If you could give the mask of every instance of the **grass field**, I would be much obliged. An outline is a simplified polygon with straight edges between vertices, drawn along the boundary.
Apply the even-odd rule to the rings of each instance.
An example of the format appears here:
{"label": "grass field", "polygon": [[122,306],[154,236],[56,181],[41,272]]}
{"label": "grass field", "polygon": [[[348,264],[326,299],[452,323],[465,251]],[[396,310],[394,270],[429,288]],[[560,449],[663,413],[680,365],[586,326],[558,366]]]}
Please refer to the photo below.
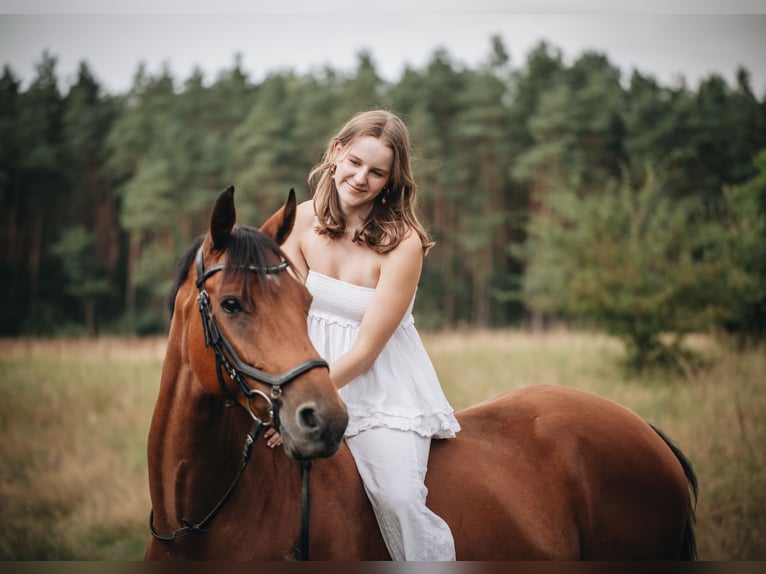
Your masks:
{"label": "grass field", "polygon": [[[101,339],[89,341],[0,340],[0,560],[140,560],[147,537],[148,498],[145,444],[164,352],[164,339]],[[766,348],[736,353],[706,337],[692,342],[708,359],[707,367],[690,380],[663,375],[628,376],[621,370],[622,348],[615,340],[598,335],[564,332],[534,335],[513,331],[423,334],[448,398],[458,410],[512,388],[542,383],[560,384],[594,392],[625,404],[665,431],[693,461],[702,488],[697,511],[698,548],[702,560],[766,560],[766,389]]]}

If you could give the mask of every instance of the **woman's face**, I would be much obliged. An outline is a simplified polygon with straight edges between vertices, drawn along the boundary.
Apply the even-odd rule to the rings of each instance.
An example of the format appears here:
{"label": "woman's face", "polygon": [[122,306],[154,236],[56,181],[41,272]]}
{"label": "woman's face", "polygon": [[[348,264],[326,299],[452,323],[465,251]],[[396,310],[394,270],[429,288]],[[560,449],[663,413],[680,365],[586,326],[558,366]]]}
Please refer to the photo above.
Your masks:
{"label": "woman's face", "polygon": [[393,162],[393,150],[377,138],[370,136],[364,136],[354,140],[344,147],[337,141],[335,145],[336,158],[334,179],[343,211],[348,214],[354,211],[360,212],[367,211],[371,208],[374,200],[383,190],[390,178]]}

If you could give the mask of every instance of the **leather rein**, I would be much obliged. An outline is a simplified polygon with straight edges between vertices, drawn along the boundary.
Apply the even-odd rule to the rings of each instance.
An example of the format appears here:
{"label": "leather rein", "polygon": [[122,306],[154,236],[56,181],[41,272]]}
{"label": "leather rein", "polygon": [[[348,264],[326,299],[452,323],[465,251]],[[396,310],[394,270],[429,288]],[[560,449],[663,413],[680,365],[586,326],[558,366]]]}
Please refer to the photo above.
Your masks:
{"label": "leather rein", "polygon": [[[246,468],[250,459],[255,441],[265,427],[272,426],[279,432],[280,427],[279,412],[283,387],[305,373],[315,368],[329,368],[328,363],[320,358],[309,359],[279,375],[272,375],[245,363],[220,329],[213,315],[209,295],[205,288],[205,282],[212,275],[227,268],[224,263],[204,269],[203,247],[199,247],[195,260],[198,294],[198,305],[201,315],[206,347],[212,347],[216,356],[216,371],[219,383],[225,395],[238,404],[225,383],[224,370],[246,398],[247,409],[253,420],[253,424],[244,441],[240,468],[232,482],[219,501],[201,521],[195,524],[186,519],[181,519],[182,527],[169,534],[159,534],[153,527],[153,508],[150,512],[149,523],[151,535],[159,540],[170,541],[193,534],[206,534],[208,525],[229,499]],[[302,474],[301,531],[292,553],[295,560],[309,560],[309,513],[310,501],[309,478],[311,461],[302,461]],[[272,266],[245,266],[246,270],[261,275],[274,275],[284,272],[289,266],[286,260]],[[263,398],[268,406],[269,420],[262,420],[251,407],[251,399]],[[272,387],[269,395],[249,384],[246,377]]]}

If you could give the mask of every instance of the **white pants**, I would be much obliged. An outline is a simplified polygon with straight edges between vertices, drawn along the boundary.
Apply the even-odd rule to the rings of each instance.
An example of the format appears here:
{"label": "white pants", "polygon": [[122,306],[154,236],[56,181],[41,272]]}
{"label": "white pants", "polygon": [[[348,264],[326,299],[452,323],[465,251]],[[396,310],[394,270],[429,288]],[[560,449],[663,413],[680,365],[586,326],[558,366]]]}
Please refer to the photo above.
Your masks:
{"label": "white pants", "polygon": [[455,560],[454,541],[449,527],[446,522],[426,507],[427,488],[424,484],[431,440],[414,432],[383,428],[374,428],[346,438],[346,442],[354,458],[368,496],[373,506],[382,535],[393,560],[418,560],[422,561]]}

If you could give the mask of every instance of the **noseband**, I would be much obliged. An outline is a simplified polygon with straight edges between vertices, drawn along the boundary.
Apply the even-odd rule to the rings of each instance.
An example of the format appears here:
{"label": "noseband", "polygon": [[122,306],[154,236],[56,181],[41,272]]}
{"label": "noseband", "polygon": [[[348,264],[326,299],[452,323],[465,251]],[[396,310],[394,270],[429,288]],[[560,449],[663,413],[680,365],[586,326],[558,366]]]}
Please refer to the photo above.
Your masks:
{"label": "noseband", "polygon": [[[206,526],[217,514],[229,498],[242,475],[250,459],[254,442],[264,427],[272,425],[278,432],[280,428],[279,412],[283,387],[305,373],[315,368],[329,368],[328,362],[319,358],[308,359],[280,375],[272,375],[245,363],[221,330],[212,312],[210,297],[204,285],[209,277],[226,268],[224,263],[204,269],[203,246],[199,247],[195,260],[198,295],[198,305],[201,316],[206,347],[212,347],[216,356],[216,371],[219,383],[225,395],[236,402],[224,380],[224,370],[246,398],[248,411],[253,419],[253,425],[245,440],[240,469],[230,486],[216,505],[203,520],[196,524],[182,518],[183,527],[167,535],[156,533],[153,524],[153,509],[150,513],[149,522],[151,535],[160,540],[169,541],[192,534],[207,534]],[[295,560],[308,559],[309,489],[310,461],[301,462],[303,471],[302,489],[301,532],[292,553]],[[244,266],[245,270],[261,275],[276,275],[286,270],[289,266],[286,260],[271,266]],[[250,401],[257,397],[264,399],[268,405],[269,419],[264,421],[253,411]],[[246,377],[271,387],[269,395],[247,383]]]}

